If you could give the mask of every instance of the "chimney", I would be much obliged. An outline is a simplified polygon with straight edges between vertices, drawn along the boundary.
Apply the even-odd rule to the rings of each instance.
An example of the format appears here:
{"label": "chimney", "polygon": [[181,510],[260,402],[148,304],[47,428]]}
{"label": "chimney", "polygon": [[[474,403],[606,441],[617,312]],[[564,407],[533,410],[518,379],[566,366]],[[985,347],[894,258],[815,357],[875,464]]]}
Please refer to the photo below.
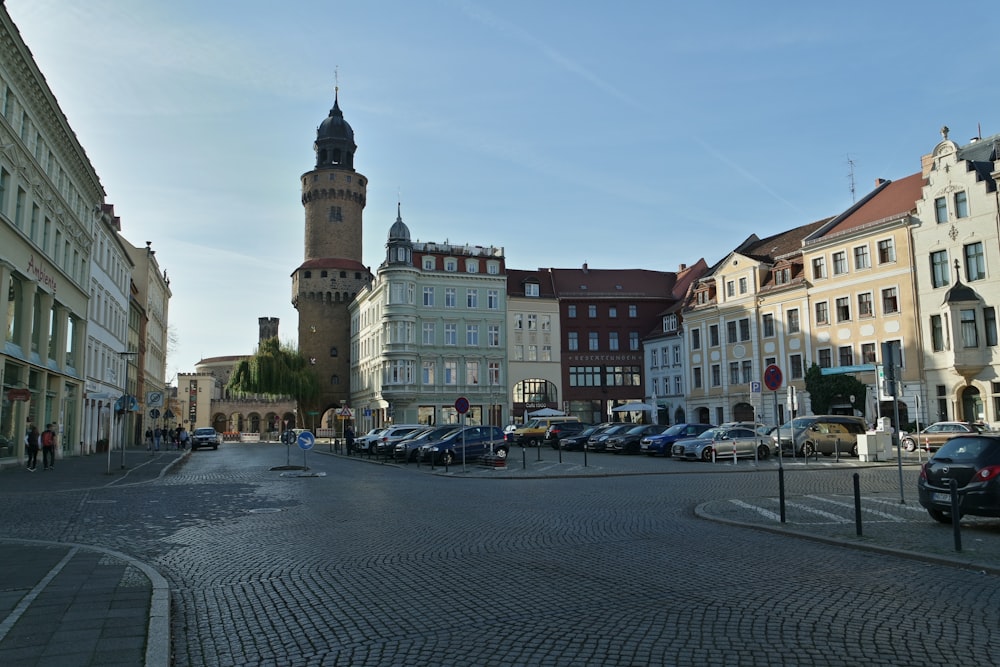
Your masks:
{"label": "chimney", "polygon": [[679,266],[678,271],[680,272],[686,270],[687,266],[686,263],[680,263]]}
{"label": "chimney", "polygon": [[887,179],[881,178],[876,178],[875,181],[875,186],[876,188],[880,187],[888,182]]}
{"label": "chimney", "polygon": [[588,265],[585,261],[582,266],[582,270],[584,273],[588,273]]}

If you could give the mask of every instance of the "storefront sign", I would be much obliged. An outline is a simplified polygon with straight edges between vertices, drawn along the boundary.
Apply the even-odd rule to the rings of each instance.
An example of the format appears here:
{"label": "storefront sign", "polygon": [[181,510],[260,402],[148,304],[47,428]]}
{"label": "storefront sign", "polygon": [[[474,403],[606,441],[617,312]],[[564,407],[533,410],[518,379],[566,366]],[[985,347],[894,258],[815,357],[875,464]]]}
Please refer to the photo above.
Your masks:
{"label": "storefront sign", "polygon": [[26,388],[16,388],[7,390],[7,397],[9,401],[28,401],[31,397],[31,391]]}

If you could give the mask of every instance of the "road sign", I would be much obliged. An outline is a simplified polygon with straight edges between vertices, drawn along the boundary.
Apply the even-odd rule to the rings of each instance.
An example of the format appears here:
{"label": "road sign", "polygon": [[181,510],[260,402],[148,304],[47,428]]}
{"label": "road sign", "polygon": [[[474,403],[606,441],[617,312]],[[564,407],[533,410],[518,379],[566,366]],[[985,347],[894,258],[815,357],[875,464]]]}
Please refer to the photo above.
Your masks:
{"label": "road sign", "polygon": [[154,408],[149,411],[149,417],[155,420],[160,418],[160,410]]}
{"label": "road sign", "polygon": [[762,391],[761,382],[757,381],[752,381],[750,384],[750,392],[754,394],[760,394]]}
{"label": "road sign", "polygon": [[164,412],[163,416],[165,420],[172,420],[174,419],[174,415],[170,409],[168,409]]}
{"label": "road sign", "polygon": [[302,431],[297,438],[297,443],[301,450],[308,450],[314,447],[315,441],[314,435],[308,431]]}
{"label": "road sign", "polygon": [[158,408],[163,407],[164,400],[164,396],[163,392],[157,391],[151,391],[147,393],[147,400],[146,402],[149,407]]}
{"label": "road sign", "polygon": [[460,414],[465,414],[469,409],[470,405],[468,399],[465,397],[459,397],[455,402],[455,407],[456,411]]}
{"label": "road sign", "polygon": [[339,417],[349,418],[353,417],[353,412],[348,406],[344,406],[337,413]]}
{"label": "road sign", "polygon": [[764,384],[770,391],[777,391],[782,385],[783,377],[782,372],[778,366],[774,364],[771,364],[765,369],[763,378]]}

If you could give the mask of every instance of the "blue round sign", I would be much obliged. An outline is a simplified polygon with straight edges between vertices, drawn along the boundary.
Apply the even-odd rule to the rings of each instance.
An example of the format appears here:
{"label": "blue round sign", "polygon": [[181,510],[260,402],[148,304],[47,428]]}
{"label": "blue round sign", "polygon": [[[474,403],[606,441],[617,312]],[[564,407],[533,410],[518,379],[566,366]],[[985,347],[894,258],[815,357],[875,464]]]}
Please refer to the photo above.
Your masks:
{"label": "blue round sign", "polygon": [[298,445],[301,449],[306,450],[313,448],[315,441],[314,435],[308,431],[304,431],[298,435],[297,442]]}
{"label": "blue round sign", "polygon": [[763,379],[765,386],[772,391],[776,391],[781,387],[783,379],[782,372],[778,366],[772,363],[771,365],[767,366],[764,372]]}
{"label": "blue round sign", "polygon": [[470,404],[467,398],[463,397],[459,397],[455,403],[455,407],[456,411],[460,414],[464,414],[469,411]]}

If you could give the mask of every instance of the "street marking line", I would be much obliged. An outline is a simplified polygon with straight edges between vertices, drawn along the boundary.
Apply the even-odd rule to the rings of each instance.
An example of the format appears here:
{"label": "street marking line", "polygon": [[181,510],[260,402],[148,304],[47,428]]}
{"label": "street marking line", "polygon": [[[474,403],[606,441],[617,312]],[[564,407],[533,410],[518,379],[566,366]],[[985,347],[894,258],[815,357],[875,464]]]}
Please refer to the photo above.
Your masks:
{"label": "street marking line", "polygon": [[[907,520],[896,515],[862,506],[861,509],[863,511],[894,522],[907,522]],[[804,497],[821,502],[824,502],[839,507],[854,511],[854,504],[836,501],[832,499],[809,495]]]}
{"label": "street marking line", "polygon": [[0,625],[0,642],[4,639],[20,618],[46,587],[50,583],[78,552],[78,547],[72,547],[59,563],[54,566],[19,602],[16,606]]}
{"label": "street marking line", "polygon": [[733,504],[744,509],[748,509],[753,511],[768,519],[776,520],[780,520],[780,515],[771,511],[758,506],[749,504],[742,501],[733,499],[729,501]]}

